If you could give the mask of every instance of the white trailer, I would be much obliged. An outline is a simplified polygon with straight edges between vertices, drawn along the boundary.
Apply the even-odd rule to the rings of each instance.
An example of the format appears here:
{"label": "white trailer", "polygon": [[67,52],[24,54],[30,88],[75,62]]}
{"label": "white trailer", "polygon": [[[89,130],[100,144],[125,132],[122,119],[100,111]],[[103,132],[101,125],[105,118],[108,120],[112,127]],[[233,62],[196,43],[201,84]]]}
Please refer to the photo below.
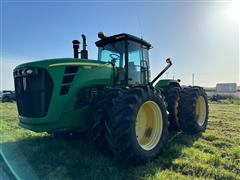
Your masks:
{"label": "white trailer", "polygon": [[237,84],[235,83],[218,83],[216,86],[216,93],[233,93],[237,92]]}

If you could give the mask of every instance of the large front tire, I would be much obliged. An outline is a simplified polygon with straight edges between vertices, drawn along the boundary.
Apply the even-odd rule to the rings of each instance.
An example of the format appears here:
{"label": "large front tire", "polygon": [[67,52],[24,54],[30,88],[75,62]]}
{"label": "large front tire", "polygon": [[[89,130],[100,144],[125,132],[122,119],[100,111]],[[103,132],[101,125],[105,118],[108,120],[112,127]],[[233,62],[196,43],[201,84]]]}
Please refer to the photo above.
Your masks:
{"label": "large front tire", "polygon": [[113,99],[117,96],[119,89],[107,89],[99,93],[94,102],[91,106],[90,108],[91,114],[91,131],[90,133],[93,140],[97,149],[103,153],[107,155],[111,154],[111,150],[109,146],[109,144],[106,138],[106,131],[107,133],[106,125],[106,121],[109,121],[111,117],[111,113],[112,103]]}
{"label": "large front tire", "polygon": [[164,102],[159,92],[149,87],[136,87],[128,90],[122,91],[117,98],[113,101],[112,116],[106,123],[107,129],[107,139],[111,148],[116,155],[122,159],[128,162],[135,163],[133,164],[143,163],[153,159],[161,153],[166,143],[167,139],[168,130],[167,113]]}

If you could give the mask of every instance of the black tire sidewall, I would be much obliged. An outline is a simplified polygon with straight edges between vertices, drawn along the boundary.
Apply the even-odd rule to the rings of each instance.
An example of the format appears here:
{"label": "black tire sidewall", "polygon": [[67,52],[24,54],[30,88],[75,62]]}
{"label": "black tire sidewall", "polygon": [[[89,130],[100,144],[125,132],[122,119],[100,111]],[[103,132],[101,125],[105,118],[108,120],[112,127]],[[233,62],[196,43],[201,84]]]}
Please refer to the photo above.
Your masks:
{"label": "black tire sidewall", "polygon": [[166,95],[167,109],[169,113],[168,119],[170,124],[169,128],[173,130],[179,130],[180,126],[179,128],[179,110],[178,108],[180,107],[177,107],[178,112],[177,113],[177,118],[174,111],[174,109],[177,101],[177,99],[179,104],[180,96],[180,87],[173,87],[168,90]]}
{"label": "black tire sidewall", "polygon": [[[179,119],[180,127],[184,132],[191,133],[199,133],[205,130],[207,126],[208,120],[208,103],[207,96],[203,88],[199,87],[190,87],[182,89],[180,100],[180,117]],[[201,95],[204,99],[206,108],[206,114],[205,119],[203,125],[199,125],[197,121],[196,112],[196,108],[197,100]]]}

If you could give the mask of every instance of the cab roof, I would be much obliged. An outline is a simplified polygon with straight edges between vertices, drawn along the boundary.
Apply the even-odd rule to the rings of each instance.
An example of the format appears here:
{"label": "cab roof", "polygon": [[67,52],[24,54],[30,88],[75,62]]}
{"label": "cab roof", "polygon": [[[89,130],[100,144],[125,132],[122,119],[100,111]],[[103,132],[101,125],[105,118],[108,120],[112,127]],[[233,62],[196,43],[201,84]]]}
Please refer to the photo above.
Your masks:
{"label": "cab roof", "polygon": [[121,33],[121,34],[114,35],[112,36],[106,37],[100,40],[95,43],[97,47],[101,47],[113,41],[127,40],[131,40],[142,44],[143,45],[147,46],[148,50],[151,46],[152,48],[151,44],[144,40],[135,36],[125,33]]}

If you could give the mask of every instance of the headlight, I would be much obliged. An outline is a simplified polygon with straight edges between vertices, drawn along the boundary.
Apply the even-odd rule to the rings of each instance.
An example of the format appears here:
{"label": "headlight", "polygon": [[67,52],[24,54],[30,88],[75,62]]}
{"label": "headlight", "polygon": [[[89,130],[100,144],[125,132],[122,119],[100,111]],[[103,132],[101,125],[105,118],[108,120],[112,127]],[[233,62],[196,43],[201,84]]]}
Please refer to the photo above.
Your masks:
{"label": "headlight", "polygon": [[38,73],[38,72],[37,68],[18,68],[20,69],[15,69],[13,73],[14,75],[14,77],[24,76],[33,75],[37,75]]}
{"label": "headlight", "polygon": [[33,73],[33,70],[32,69],[28,69],[24,72],[29,75]]}

